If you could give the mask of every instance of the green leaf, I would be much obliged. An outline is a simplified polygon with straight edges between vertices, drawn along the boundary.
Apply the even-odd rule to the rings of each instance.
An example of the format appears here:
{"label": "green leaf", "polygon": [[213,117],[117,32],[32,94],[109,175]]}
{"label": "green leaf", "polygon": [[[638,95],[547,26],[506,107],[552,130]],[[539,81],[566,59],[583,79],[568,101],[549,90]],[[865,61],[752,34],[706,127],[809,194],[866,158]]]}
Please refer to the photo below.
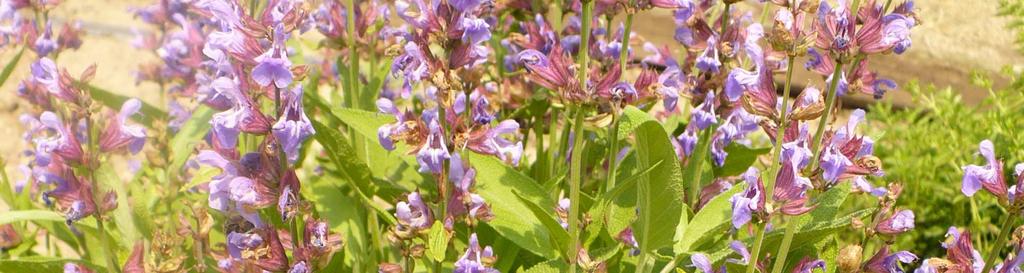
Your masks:
{"label": "green leaf", "polygon": [[636,143],[638,165],[642,170],[661,161],[659,166],[655,168],[648,174],[641,177],[637,187],[638,191],[637,206],[639,218],[633,230],[641,250],[650,253],[660,248],[671,245],[672,240],[684,206],[682,198],[683,194],[682,172],[672,145],[664,128],[658,122],[650,121],[642,124],[636,131],[637,136]]}
{"label": "green leaf", "polygon": [[558,259],[554,259],[556,260],[550,260],[536,265],[522,272],[526,273],[554,273],[567,272],[569,269],[569,265],[565,261]]}
{"label": "green leaf", "polygon": [[450,239],[450,235],[445,229],[443,223],[439,221],[435,221],[432,226],[429,232],[429,239],[427,249],[427,256],[438,262],[444,261],[447,251],[448,244]]}
{"label": "green leaf", "polygon": [[677,255],[692,252],[694,247],[720,234],[717,230],[725,229],[731,225],[731,221],[732,209],[730,199],[735,194],[744,190],[748,186],[745,183],[734,185],[730,189],[720,194],[713,198],[696,213],[693,218],[685,228],[683,234],[677,234],[673,252]]}
{"label": "green leaf", "polygon": [[[524,213],[530,210],[528,203],[536,204],[541,207],[555,208],[555,203],[549,199],[548,195],[535,181],[507,165],[493,156],[489,156],[467,153],[462,156],[468,157],[477,172],[476,192],[485,199],[491,208],[495,218],[486,223],[496,230],[502,236],[514,242],[521,247],[542,257],[552,257],[558,254],[553,244],[551,236],[539,218],[530,213]],[[521,198],[512,193],[518,190]]]}
{"label": "green leaf", "polygon": [[769,153],[772,148],[763,148],[753,149],[743,145],[735,143],[733,143],[725,147],[725,151],[728,155],[723,166],[719,167],[715,166],[714,171],[715,177],[722,177],[735,176],[741,174],[751,166],[752,166],[759,156]]}
{"label": "green leaf", "polygon": [[617,135],[619,139],[623,139],[629,136],[629,134],[638,128],[644,123],[650,121],[654,121],[654,118],[647,113],[633,106],[627,106],[623,109],[622,114],[619,118],[618,131]]}
{"label": "green leaf", "polygon": [[2,71],[0,71],[0,86],[2,86],[9,78],[13,71],[16,67],[25,51],[26,47],[22,47],[19,51],[4,67]]}
{"label": "green leaf", "polygon": [[105,268],[99,266],[86,261],[75,259],[60,258],[36,256],[26,257],[10,260],[6,259],[0,260],[0,272],[15,273],[56,272],[63,272],[63,268],[66,263],[74,263],[89,268],[98,272],[106,272]]}
{"label": "green leaf", "polygon": [[375,139],[377,135],[378,128],[383,125],[395,122],[395,118],[389,115],[349,108],[333,108],[332,111],[339,119],[358,133],[366,138]]}
{"label": "green leaf", "polygon": [[127,193],[127,188],[109,163],[101,164],[98,168],[94,170],[94,175],[97,180],[105,186],[101,189],[105,191],[111,190],[115,192],[117,196],[117,206],[113,212],[114,221],[122,236],[125,236],[122,241],[124,245],[129,247],[133,245],[141,236],[135,224],[136,221],[132,213],[132,206],[129,202],[129,196]]}
{"label": "green leaf", "polygon": [[20,210],[18,211],[10,211],[0,214],[0,225],[24,221],[53,221],[62,222],[66,221],[65,217],[55,212],[47,210]]}
{"label": "green leaf", "polygon": [[183,186],[179,190],[180,192],[184,192],[189,190],[204,183],[210,182],[212,178],[220,174],[221,170],[215,167],[207,166],[204,165],[194,174],[190,182]]}
{"label": "green leaf", "polygon": [[365,197],[373,196],[375,190],[369,182],[371,181],[371,172],[367,164],[358,158],[354,150],[345,140],[346,138],[335,128],[330,128],[316,120],[312,120],[312,124],[317,133],[314,137],[324,148],[328,156],[346,181],[350,183]]}
{"label": "green leaf", "polygon": [[[88,90],[92,98],[113,109],[120,109],[123,103],[132,98],[130,97],[116,94],[112,92],[96,86],[88,85]],[[155,120],[166,120],[168,117],[167,113],[160,109],[140,100],[141,104],[141,115],[135,115],[131,118],[141,123],[150,128],[153,128]]]}
{"label": "green leaf", "polygon": [[170,140],[170,150],[173,154],[171,160],[168,171],[176,175],[180,173],[182,168],[192,154],[196,144],[201,142],[202,138],[206,135],[210,128],[209,122],[212,117],[214,110],[204,105],[197,108],[192,114],[189,120],[184,123]]}
{"label": "green leaf", "polygon": [[519,193],[515,191],[515,195],[528,207],[535,217],[537,217],[546,228],[548,232],[551,236],[552,242],[564,259],[568,260],[570,256],[568,245],[570,240],[568,232],[564,229],[554,216],[550,214],[550,209],[544,209],[526,199]]}
{"label": "green leaf", "polygon": [[349,266],[360,262],[366,257],[362,253],[365,249],[369,248],[365,223],[365,215],[366,211],[365,206],[356,199],[343,193],[339,188],[341,182],[332,176],[321,176],[313,179],[308,187],[302,187],[304,195],[308,197],[318,213],[325,218],[333,232],[344,236],[345,263]]}

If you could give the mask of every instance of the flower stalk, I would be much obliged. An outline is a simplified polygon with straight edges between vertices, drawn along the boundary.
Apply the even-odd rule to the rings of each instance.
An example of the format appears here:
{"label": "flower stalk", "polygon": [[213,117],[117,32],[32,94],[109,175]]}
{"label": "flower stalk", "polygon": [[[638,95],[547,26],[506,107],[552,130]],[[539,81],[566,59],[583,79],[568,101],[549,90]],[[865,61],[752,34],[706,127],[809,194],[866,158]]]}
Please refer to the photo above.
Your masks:
{"label": "flower stalk", "polygon": [[1016,214],[1011,212],[1007,214],[1004,218],[1003,222],[1000,227],[1000,233],[989,249],[988,256],[985,261],[984,269],[980,272],[989,272],[994,266],[994,264],[998,256],[1000,247],[1004,245],[1010,233],[1014,230],[1013,223],[1015,219]]}
{"label": "flower stalk", "polygon": [[[610,147],[608,151],[608,179],[606,187],[606,192],[611,190],[615,187],[617,178],[617,172],[619,143],[618,132],[620,118],[619,113],[620,110],[617,104],[614,104],[612,114],[612,124],[609,128],[608,135],[610,143]],[[633,22],[634,13],[631,6],[627,8],[627,12],[623,34],[621,40],[622,45],[620,50],[619,61],[620,74],[624,76],[627,63],[629,48],[629,42],[631,35],[631,29]]]}
{"label": "flower stalk", "polygon": [[[768,188],[768,192],[772,190],[778,178],[778,171],[782,160],[781,149],[781,145],[784,140],[785,131],[788,123],[788,101],[790,97],[792,74],[795,56],[790,54],[787,68],[786,79],[782,99],[782,109],[778,127],[776,134],[776,140],[773,149],[774,159],[769,172],[775,175]],[[777,253],[778,257],[773,266],[772,273],[778,273],[782,272],[793,237],[797,228],[795,219],[790,218],[787,222],[785,235]]]}
{"label": "flower stalk", "polygon": [[[585,111],[585,107],[576,107],[576,111],[573,125],[573,147],[570,165],[571,176],[570,177],[570,213],[568,222],[570,235],[569,256],[570,272],[577,272],[577,259],[580,230],[579,216],[580,204],[580,189],[582,182],[582,160],[584,136],[583,126]],[[594,0],[583,1],[581,19],[582,23],[581,30],[581,44],[579,52],[578,63],[580,69],[578,73],[580,86],[586,89],[587,83],[587,79],[589,59],[589,43],[591,27],[591,21],[594,5]]]}

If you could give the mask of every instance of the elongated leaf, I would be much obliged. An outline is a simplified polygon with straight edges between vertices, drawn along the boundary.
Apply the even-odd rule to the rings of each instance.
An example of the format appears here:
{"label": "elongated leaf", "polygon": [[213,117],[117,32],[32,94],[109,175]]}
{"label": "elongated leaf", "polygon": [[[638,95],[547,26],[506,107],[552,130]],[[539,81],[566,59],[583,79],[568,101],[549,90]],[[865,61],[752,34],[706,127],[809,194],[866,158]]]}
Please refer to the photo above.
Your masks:
{"label": "elongated leaf", "polygon": [[[824,221],[811,223],[805,226],[794,235],[791,245],[798,246],[815,244],[835,233],[843,229],[848,227],[853,219],[860,219],[871,214],[874,209],[870,208],[853,212],[842,217],[838,217]],[[766,236],[762,249],[772,252],[777,249],[784,235],[784,229],[770,231]],[[733,252],[728,246],[729,241],[712,248],[713,252],[709,254],[709,258],[713,263],[717,263],[723,260]],[[744,241],[746,245],[750,245],[753,238],[749,238]]]}
{"label": "elongated leaf", "polygon": [[655,120],[649,114],[633,106],[628,106],[623,109],[622,115],[619,118],[618,131],[617,135],[619,139],[623,139],[627,137],[635,130],[640,127],[643,123]]}
{"label": "elongated leaf", "polygon": [[552,243],[558,250],[562,257],[567,260],[569,259],[570,255],[568,246],[569,242],[569,234],[555,218],[550,213],[550,209],[545,209],[540,207],[526,199],[519,193],[515,192],[516,196],[522,201],[547,229],[548,233],[551,235]]}
{"label": "elongated leaf", "polygon": [[132,209],[127,192],[127,188],[109,163],[107,164],[102,164],[95,170],[94,174],[97,180],[104,185],[103,190],[106,191],[111,190],[115,192],[117,196],[117,207],[113,210],[113,215],[116,225],[122,236],[125,236],[122,241],[125,246],[133,246],[136,240],[142,238],[135,224],[136,222],[132,213]]}
{"label": "elongated leaf", "polygon": [[683,234],[677,234],[674,252],[677,255],[692,252],[692,248],[700,243],[721,234],[715,230],[725,229],[731,225],[732,206],[731,208],[730,198],[737,193],[744,190],[747,186],[744,182],[733,186],[728,190],[711,199],[701,210],[696,213],[691,221],[685,228]]}
{"label": "elongated leaf", "polygon": [[62,222],[66,219],[61,215],[55,212],[47,210],[20,210],[18,211],[10,211],[0,214],[0,225],[1,225],[23,221],[53,221]]}
{"label": "elongated leaf", "polygon": [[751,148],[735,143],[733,143],[725,147],[725,152],[728,154],[722,167],[715,166],[714,171],[715,176],[718,177],[735,176],[741,174],[749,168],[756,160],[760,156],[770,152],[772,148]]}
{"label": "elongated leaf", "polygon": [[[527,213],[530,209],[526,202],[540,206],[554,208],[554,202],[550,200],[546,192],[533,180],[494,157],[468,153],[463,155],[469,159],[477,171],[477,177],[476,192],[484,198],[491,207],[495,217],[486,224],[492,227],[500,234],[523,248],[543,257],[552,257],[558,254],[552,241],[552,237],[539,219],[531,213]],[[517,190],[521,195],[521,199],[512,193]]]}
{"label": "elongated leaf", "polygon": [[189,183],[182,186],[179,190],[180,192],[184,192],[189,190],[204,183],[210,182],[212,178],[220,174],[221,170],[215,167],[203,166],[195,173]]}
{"label": "elongated leaf", "polygon": [[177,133],[171,138],[170,145],[172,156],[171,163],[168,170],[177,175],[188,159],[192,155],[195,144],[200,143],[210,128],[209,122],[212,117],[214,110],[206,106],[200,106],[192,113],[191,118],[182,125]]}
{"label": "elongated leaf", "polygon": [[[125,96],[116,94],[100,87],[89,85],[88,90],[92,98],[113,109],[120,109],[123,103],[132,98]],[[168,116],[166,112],[145,102],[141,102],[141,115],[135,115],[132,118],[148,127],[153,128],[153,124],[155,120],[166,120]]]}
{"label": "elongated leaf", "polygon": [[395,122],[395,118],[390,115],[383,114],[361,110],[348,108],[333,108],[332,111],[343,122],[365,138],[376,139],[378,128],[386,124]]}
{"label": "elongated leaf", "polygon": [[429,239],[427,249],[428,256],[435,261],[444,261],[447,251],[448,243],[450,239],[450,236],[440,221],[435,221],[432,226],[429,232]]}
{"label": "elongated leaf", "polygon": [[0,86],[3,86],[4,84],[9,78],[13,71],[16,67],[24,53],[26,48],[22,47],[19,51],[4,67],[2,71],[0,71]]}
{"label": "elongated leaf", "polygon": [[682,199],[683,193],[682,172],[672,145],[663,127],[656,122],[650,121],[642,124],[636,131],[637,137],[636,144],[638,165],[642,170],[661,161],[659,166],[639,179],[637,206],[639,218],[635,224],[633,230],[642,251],[650,253],[660,248],[671,245],[672,240],[684,206]]}
{"label": "elongated leaf", "polygon": [[107,272],[104,268],[86,261],[75,259],[59,258],[35,256],[33,257],[25,257],[12,260],[4,259],[0,261],[0,272],[11,273],[25,273],[48,272],[64,272],[63,268],[66,263],[74,263],[89,268],[98,272]]}
{"label": "elongated leaf", "polygon": [[365,208],[357,199],[343,193],[339,188],[342,183],[332,176],[322,176],[313,179],[310,187],[302,187],[303,195],[309,198],[319,214],[326,219],[332,231],[345,237],[344,242],[345,253],[344,258],[346,265],[351,266],[357,263],[361,263],[365,257],[361,252],[370,247],[366,232]]}
{"label": "elongated leaf", "polygon": [[312,120],[312,124],[317,133],[314,137],[324,148],[328,156],[337,168],[338,171],[345,176],[345,180],[352,184],[363,194],[367,197],[372,196],[375,190],[369,182],[371,181],[371,172],[367,164],[360,160],[356,155],[353,149],[337,129],[328,127],[316,120]]}
{"label": "elongated leaf", "polygon": [[541,263],[535,265],[524,271],[524,273],[554,273],[567,272],[569,269],[569,265],[565,261],[558,259],[554,259],[556,260],[551,260]]}

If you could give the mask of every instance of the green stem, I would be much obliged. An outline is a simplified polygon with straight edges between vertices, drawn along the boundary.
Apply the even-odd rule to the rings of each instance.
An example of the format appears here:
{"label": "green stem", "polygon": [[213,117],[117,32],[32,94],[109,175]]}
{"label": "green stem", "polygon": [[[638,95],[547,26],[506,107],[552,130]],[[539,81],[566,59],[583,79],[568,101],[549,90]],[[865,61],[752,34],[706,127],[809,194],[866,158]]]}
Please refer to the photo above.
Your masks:
{"label": "green stem", "polygon": [[766,224],[760,224],[755,227],[755,240],[753,250],[747,265],[745,273],[754,273],[758,260],[760,256],[765,235]]}
{"label": "green stem", "polygon": [[649,272],[650,268],[648,266],[648,254],[645,252],[641,252],[638,257],[637,262],[636,271],[634,272],[645,273]]}
{"label": "green stem", "polygon": [[[615,108],[612,112],[612,126],[609,127],[608,135],[610,143],[610,148],[608,152],[608,179],[606,187],[606,191],[610,191],[615,187],[617,178],[617,165],[619,145],[618,131],[619,123],[618,107],[613,107]],[[621,40],[622,45],[620,51],[619,61],[620,75],[624,75],[626,70],[629,48],[629,42],[631,35],[631,29],[633,22],[633,12],[627,12],[623,34]]]}
{"label": "green stem", "polygon": [[831,79],[831,83],[828,90],[826,100],[826,107],[819,120],[818,126],[810,150],[814,153],[814,157],[811,163],[810,171],[816,171],[819,165],[820,157],[822,153],[819,149],[825,129],[829,121],[830,115],[833,109],[837,95],[837,87],[840,80],[840,74],[842,70],[843,64],[842,62],[837,60],[834,69]]}
{"label": "green stem", "polygon": [[724,34],[727,29],[730,17],[730,10],[731,4],[727,3],[726,3],[722,14],[721,17],[721,30],[718,35],[724,35]]}
{"label": "green stem", "polygon": [[698,145],[689,160],[688,165],[689,163],[688,169],[693,172],[693,176],[690,182],[689,192],[688,196],[690,199],[690,207],[695,210],[698,206],[700,201],[699,194],[702,184],[701,182],[703,178],[703,166],[707,157],[707,153],[709,150],[712,142],[711,137],[715,130],[715,126],[710,126],[710,127],[703,129],[698,137]]}
{"label": "green stem", "polygon": [[988,254],[989,255],[986,259],[984,269],[980,272],[989,272],[993,268],[995,260],[999,255],[999,248],[1004,245],[1006,241],[1008,236],[1014,229],[1012,225],[1014,219],[1015,213],[1012,212],[1006,215],[1000,229],[1000,233],[997,238],[990,247]]}
{"label": "green stem", "polygon": [[583,119],[585,111],[581,106],[576,109],[573,127],[573,144],[570,167],[571,174],[569,186],[570,190],[570,207],[568,225],[570,235],[569,256],[570,272],[576,272],[577,262],[577,252],[580,230],[579,216],[580,194],[580,189],[582,182],[582,156],[584,139],[583,124]]}
{"label": "green stem", "polygon": [[[778,171],[781,163],[781,145],[784,140],[785,130],[788,123],[788,101],[790,96],[792,76],[795,56],[790,55],[788,64],[785,84],[782,99],[782,109],[773,150],[774,159],[771,166],[769,174],[773,176],[771,184],[766,191],[772,191],[777,180]],[[787,223],[786,232],[776,254],[778,257],[775,261],[772,271],[774,273],[781,273],[785,264],[788,253],[796,228],[796,218],[791,218]],[[765,196],[771,196],[770,193]]]}
{"label": "green stem", "polygon": [[100,218],[98,210],[94,217],[97,222],[97,229],[99,233],[101,242],[103,249],[104,254],[107,258],[107,262],[108,272],[121,272],[121,268],[117,266],[117,258],[113,248],[110,244],[109,234],[105,230],[103,222],[105,222]]}
{"label": "green stem", "polygon": [[[570,244],[567,249],[569,250],[569,256],[570,272],[575,273],[577,270],[577,250],[579,243],[580,225],[579,221],[580,197],[580,189],[582,182],[582,160],[584,128],[583,124],[585,112],[585,107],[576,107],[576,110],[573,127],[573,147],[570,165],[571,176],[570,177],[570,208],[569,222]],[[581,18],[582,23],[581,30],[581,41],[578,60],[578,65],[582,68],[578,71],[579,83],[582,88],[586,89],[589,61],[589,44],[591,28],[592,16],[594,5],[594,0],[584,0]]]}

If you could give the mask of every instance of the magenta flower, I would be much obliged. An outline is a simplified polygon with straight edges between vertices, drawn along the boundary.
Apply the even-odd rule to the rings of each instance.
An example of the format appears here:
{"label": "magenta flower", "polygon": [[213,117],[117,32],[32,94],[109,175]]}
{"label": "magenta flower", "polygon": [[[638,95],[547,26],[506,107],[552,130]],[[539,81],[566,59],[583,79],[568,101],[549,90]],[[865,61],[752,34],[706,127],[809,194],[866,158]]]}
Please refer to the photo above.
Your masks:
{"label": "magenta flower", "polygon": [[108,152],[118,150],[127,147],[132,154],[138,153],[142,148],[146,139],[146,132],[144,127],[139,125],[130,125],[126,123],[128,119],[139,111],[141,107],[141,102],[137,99],[130,99],[123,103],[119,113],[107,125],[100,137],[99,143],[101,151]]}

